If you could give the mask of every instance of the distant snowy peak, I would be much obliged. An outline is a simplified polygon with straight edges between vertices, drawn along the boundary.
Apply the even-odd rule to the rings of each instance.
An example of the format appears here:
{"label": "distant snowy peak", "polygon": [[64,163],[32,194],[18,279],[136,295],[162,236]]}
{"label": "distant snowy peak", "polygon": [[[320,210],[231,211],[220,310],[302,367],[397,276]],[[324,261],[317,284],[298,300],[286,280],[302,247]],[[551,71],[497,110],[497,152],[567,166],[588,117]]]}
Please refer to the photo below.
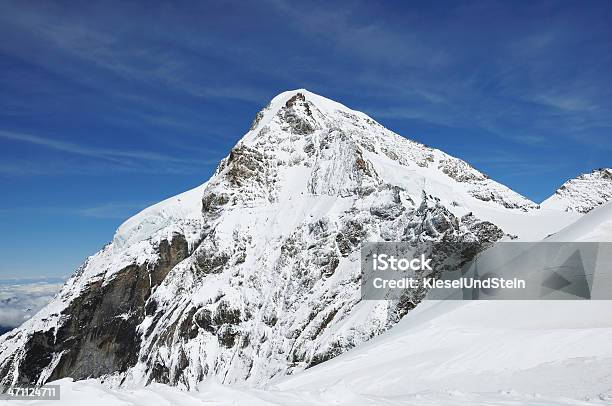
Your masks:
{"label": "distant snowy peak", "polygon": [[598,206],[612,200],[612,169],[608,168],[602,168],[594,170],[590,173],[581,175],[564,183],[553,195],[542,203],[543,208],[555,209],[570,212],[586,213]]}

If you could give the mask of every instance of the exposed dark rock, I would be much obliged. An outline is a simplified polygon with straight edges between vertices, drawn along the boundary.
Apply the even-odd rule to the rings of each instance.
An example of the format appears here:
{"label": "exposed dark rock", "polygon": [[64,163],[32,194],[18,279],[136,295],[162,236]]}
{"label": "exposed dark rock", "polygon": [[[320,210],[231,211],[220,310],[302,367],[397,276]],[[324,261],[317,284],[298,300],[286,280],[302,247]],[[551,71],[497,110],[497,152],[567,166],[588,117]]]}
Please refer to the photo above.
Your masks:
{"label": "exposed dark rock", "polygon": [[282,113],[282,120],[289,125],[289,128],[293,134],[302,135],[307,135],[313,133],[315,128],[312,121],[312,112],[309,104],[302,93],[298,93],[290,98],[286,103]]}
{"label": "exposed dark rock", "polygon": [[304,151],[308,156],[312,156],[314,154],[315,148],[314,143],[310,142],[304,146]]}
{"label": "exposed dark rock", "polygon": [[189,363],[189,360],[184,350],[181,348],[179,353],[178,362],[176,366],[177,375],[188,367]]}
{"label": "exposed dark rock", "polygon": [[220,344],[226,347],[230,348],[234,346],[236,339],[239,334],[238,330],[232,325],[227,324],[222,326],[217,333],[217,337]]}
{"label": "exposed dark rock", "polygon": [[334,255],[329,257],[329,260],[324,270],[323,271],[323,275],[327,277],[331,276],[334,273],[338,266],[340,262],[339,258]]}
{"label": "exposed dark rock", "polygon": [[263,111],[259,111],[256,115],[250,126],[249,130],[251,131],[251,130],[255,129],[263,117],[264,116],[264,112]]}
{"label": "exposed dark rock", "polygon": [[291,236],[287,238],[286,238],[282,246],[281,247],[281,254],[282,258],[288,258],[292,257],[296,255],[298,251],[298,248],[296,240]]}
{"label": "exposed dark rock", "polygon": [[15,354],[9,356],[7,360],[5,362],[0,368],[0,377],[4,377],[2,378],[6,380],[6,383],[12,383],[12,377],[11,368],[15,358]]}
{"label": "exposed dark rock", "polygon": [[504,232],[498,227],[492,223],[487,221],[481,221],[475,217],[472,213],[462,216],[461,220],[462,224],[465,224],[468,228],[478,239],[483,245],[492,243],[498,240],[504,236]]}
{"label": "exposed dark rock", "polygon": [[324,362],[329,360],[343,353],[348,349],[339,344],[335,343],[323,352],[320,352],[314,355],[306,368],[310,368]]}
{"label": "exposed dark rock", "polygon": [[313,125],[308,121],[298,114],[292,110],[286,110],[283,115],[283,119],[289,126],[293,134],[303,135],[307,135],[313,133],[315,129]]}
{"label": "exposed dark rock", "polygon": [[199,273],[203,274],[220,273],[229,261],[230,255],[224,252],[220,252],[213,247],[200,246],[195,253],[195,264]]}
{"label": "exposed dark rock", "polygon": [[164,365],[161,361],[156,361],[151,368],[151,372],[149,378],[148,383],[155,382],[162,383],[166,384],[170,382],[170,377],[169,379],[170,373],[169,368]]}
{"label": "exposed dark rock", "polygon": [[274,327],[276,324],[278,320],[278,318],[276,314],[276,312],[265,313],[262,319],[264,323],[270,327]]}
{"label": "exposed dark rock", "polygon": [[342,256],[345,257],[349,255],[352,250],[352,245],[350,241],[345,234],[344,234],[340,232],[336,235],[336,243],[339,250]]}
{"label": "exposed dark rock", "polygon": [[202,209],[204,213],[212,213],[217,211],[229,202],[229,197],[227,194],[223,193],[218,194],[213,192],[209,192],[211,193],[207,193],[203,196],[202,203]]}
{"label": "exposed dark rock", "polygon": [[[183,235],[174,235],[171,242],[164,240],[159,244],[157,263],[137,265],[130,265],[118,271],[105,283],[101,280],[89,284],[75,300],[62,312],[64,322],[56,333],[52,330],[35,332],[29,337],[25,346],[27,352],[24,364],[19,369],[18,382],[35,383],[43,370],[49,365],[55,355],[63,353],[48,380],[54,380],[69,376],[75,379],[81,379],[100,376],[106,374],[125,371],[136,363],[140,343],[136,328],[145,317],[145,304],[153,288],[160,283],[174,266],[188,255],[188,245]],[[0,368],[3,373],[0,380],[5,381],[8,373],[6,361]]]}
{"label": "exposed dark rock", "polygon": [[361,222],[351,219],[344,223],[340,231],[336,236],[336,240],[337,246],[342,256],[347,256],[351,252],[357,248],[365,236],[365,231],[364,226]]}
{"label": "exposed dark rock", "polygon": [[[485,190],[471,190],[470,192],[472,196],[480,200],[485,201],[492,201],[502,205],[504,207],[512,209],[517,208],[527,212],[527,208],[524,203],[513,201],[508,201],[498,194],[492,192],[488,190],[484,189]],[[530,205],[527,207],[538,207],[535,205]]]}
{"label": "exposed dark rock", "polygon": [[53,358],[53,353],[48,351],[50,347],[54,346],[55,342],[54,332],[50,330],[45,332],[35,332],[29,340],[26,346],[26,355],[23,364],[20,369],[19,381],[22,383],[35,383],[38,379],[40,372],[50,364]]}
{"label": "exposed dark rock", "polygon": [[604,168],[600,168],[596,170],[598,171],[596,172],[600,172],[600,176],[604,179],[612,180],[612,169]]}
{"label": "exposed dark rock", "polygon": [[384,152],[386,156],[395,161],[398,161],[399,159],[398,155],[395,152],[388,149],[384,149],[383,152]]}
{"label": "exposed dark rock", "polygon": [[187,312],[183,314],[182,320],[178,328],[178,332],[181,337],[185,337],[189,339],[192,339],[196,337],[198,333],[198,325],[195,323],[194,316],[197,310],[195,307],[191,307]]}
{"label": "exposed dark rock", "polygon": [[152,299],[151,299],[149,300],[148,300],[145,306],[145,314],[146,316],[150,316],[154,315],[158,307],[158,305],[156,301]]}
{"label": "exposed dark rock", "polygon": [[221,301],[218,305],[214,312],[213,321],[215,325],[230,324],[235,325],[241,322],[241,316],[240,309],[232,308],[229,303],[225,301]]}
{"label": "exposed dark rock", "polygon": [[361,149],[356,149],[356,154],[355,167],[365,176],[372,178],[377,178],[378,176],[375,170],[370,162],[366,161],[363,157]]}
{"label": "exposed dark rock", "polygon": [[375,154],[376,150],[374,146],[371,142],[365,140],[361,140],[359,144],[361,146],[366,150]]}
{"label": "exposed dark rock", "polygon": [[445,159],[440,161],[439,166],[443,173],[444,173],[455,180],[459,182],[463,182],[480,181],[487,179],[487,176],[475,170],[472,166],[465,162],[461,160],[455,159]]}
{"label": "exposed dark rock", "polygon": [[165,240],[161,241],[158,248],[159,258],[157,262],[151,266],[151,288],[158,286],[165,278],[170,270],[177,264],[186,258],[190,254],[189,250],[189,246],[184,236],[180,234],[175,233],[172,237],[171,241]]}
{"label": "exposed dark rock", "polygon": [[204,330],[213,333],[217,331],[213,326],[212,313],[209,309],[203,308],[199,310],[194,316],[194,320],[197,325]]}
{"label": "exposed dark rock", "polygon": [[287,101],[285,105],[286,108],[290,108],[294,106],[298,101],[305,101],[305,97],[303,93],[297,92],[299,93],[297,93],[289,99]]}
{"label": "exposed dark rock", "polygon": [[314,337],[318,336],[326,328],[336,315],[339,311],[336,309],[332,309],[323,319],[322,321],[316,330],[313,336]]}
{"label": "exposed dark rock", "polygon": [[257,150],[243,145],[239,145],[231,150],[227,163],[228,170],[227,177],[232,185],[236,186],[240,186],[248,179],[254,178],[253,179],[260,182],[264,181],[265,173],[265,159],[263,154]]}

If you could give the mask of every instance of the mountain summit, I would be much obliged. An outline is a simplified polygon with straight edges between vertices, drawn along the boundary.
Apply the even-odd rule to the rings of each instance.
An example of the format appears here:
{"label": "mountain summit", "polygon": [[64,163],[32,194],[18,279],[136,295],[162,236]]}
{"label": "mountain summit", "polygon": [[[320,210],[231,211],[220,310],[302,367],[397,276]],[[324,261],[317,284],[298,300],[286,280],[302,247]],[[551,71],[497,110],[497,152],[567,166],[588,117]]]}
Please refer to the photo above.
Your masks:
{"label": "mountain summit", "polygon": [[274,377],[299,371],[327,360],[389,329],[421,301],[423,292],[410,292],[400,301],[362,301],[360,297],[360,244],[365,241],[397,241],[445,243],[464,242],[473,253],[502,238],[539,239],[572,221],[572,214],[540,211],[536,204],[489,178],[461,160],[395,134],[366,115],[303,89],[279,94],[255,118],[249,131],[220,163],[214,175],[203,185],[150,207],[121,224],[111,242],[83,263],[49,305],[15,331],[0,337],[0,383],[43,382],[65,377],[77,379],[100,377],[114,385],[159,382],[191,388],[211,376],[227,383],[245,381],[262,386]]}

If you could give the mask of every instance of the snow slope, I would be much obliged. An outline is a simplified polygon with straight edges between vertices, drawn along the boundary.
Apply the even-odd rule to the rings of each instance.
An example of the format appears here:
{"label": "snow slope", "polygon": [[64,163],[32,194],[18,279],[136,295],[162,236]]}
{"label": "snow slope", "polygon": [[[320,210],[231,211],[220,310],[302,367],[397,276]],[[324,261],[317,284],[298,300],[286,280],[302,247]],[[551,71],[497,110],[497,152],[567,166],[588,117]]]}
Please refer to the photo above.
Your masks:
{"label": "snow slope", "polygon": [[[323,391],[337,383],[356,394],[393,399],[421,394],[427,398],[433,392],[440,392],[439,396],[445,399],[445,393],[451,393],[449,403],[476,402],[505,393],[510,404],[513,397],[523,398],[524,404],[547,404],[544,399],[563,398],[550,403],[561,404],[569,398],[580,400],[601,400],[612,404],[612,331],[612,301],[503,301],[441,302],[432,301],[423,303],[401,321],[392,330],[360,347],[324,364],[278,382],[273,387],[282,390]],[[612,241],[612,203],[595,210],[554,236],[556,241]]]}
{"label": "snow slope", "polygon": [[[171,406],[199,406],[203,405],[218,406],[324,406],[332,405],[361,406],[526,406],[584,406],[607,405],[611,402],[609,396],[603,393],[594,397],[586,396],[582,399],[556,395],[546,395],[535,392],[523,393],[512,390],[502,390],[494,392],[470,392],[459,390],[429,390],[416,393],[405,393],[391,396],[369,394],[348,385],[340,379],[335,379],[332,384],[312,390],[265,390],[224,385],[211,380],[201,385],[198,392],[182,391],[175,387],[159,384],[130,389],[110,389],[96,380],[74,381],[67,378],[53,383],[61,386],[61,401],[53,400],[40,400],[32,401],[10,400],[11,405],[28,405],[53,406],[59,404],[69,406],[79,406],[85,404],[92,406],[148,406],[152,405]],[[577,377],[579,382],[583,380],[590,381],[587,369],[583,374]],[[404,382],[396,382],[396,386],[400,386]]]}
{"label": "snow slope", "polygon": [[[106,405],[131,405],[160,404],[187,405],[197,404],[226,405],[244,404],[255,405],[437,405],[441,406],[460,405],[589,405],[612,404],[612,301],[486,301],[464,302],[427,301],[422,303],[389,331],[334,359],[289,377],[279,378],[263,389],[222,385],[214,379],[199,385],[198,392],[187,392],[161,385],[130,389],[111,390],[94,380],[75,382],[61,380],[63,404],[74,405],[97,398]],[[608,241],[612,240],[612,203],[591,212],[553,237],[559,241],[585,241],[597,236],[597,240]]]}
{"label": "snow slope", "polygon": [[592,210],[587,216],[583,217],[578,221],[564,228],[557,233],[547,238],[547,241],[569,241],[612,242],[612,202],[608,202]]}
{"label": "snow slope", "polygon": [[165,232],[166,236],[176,232],[189,237],[188,240],[191,244],[198,236],[196,230],[199,232],[202,206],[201,198],[206,187],[206,182],[200,186],[167,199],[151,206],[130,218],[120,225],[113,238],[113,244],[119,248],[133,245],[143,240],[149,239],[161,230]]}

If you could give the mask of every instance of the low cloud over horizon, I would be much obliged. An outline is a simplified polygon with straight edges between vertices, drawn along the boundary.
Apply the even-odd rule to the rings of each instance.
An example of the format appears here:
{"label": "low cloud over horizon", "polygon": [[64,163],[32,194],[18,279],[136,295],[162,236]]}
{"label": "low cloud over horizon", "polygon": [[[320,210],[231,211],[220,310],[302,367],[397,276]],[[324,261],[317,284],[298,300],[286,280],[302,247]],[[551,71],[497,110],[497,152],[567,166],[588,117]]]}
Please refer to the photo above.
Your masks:
{"label": "low cloud over horizon", "polygon": [[50,278],[48,279],[0,279],[0,329],[4,328],[11,329],[17,327],[30,318],[46,305],[59,292],[64,282],[57,278]]}

